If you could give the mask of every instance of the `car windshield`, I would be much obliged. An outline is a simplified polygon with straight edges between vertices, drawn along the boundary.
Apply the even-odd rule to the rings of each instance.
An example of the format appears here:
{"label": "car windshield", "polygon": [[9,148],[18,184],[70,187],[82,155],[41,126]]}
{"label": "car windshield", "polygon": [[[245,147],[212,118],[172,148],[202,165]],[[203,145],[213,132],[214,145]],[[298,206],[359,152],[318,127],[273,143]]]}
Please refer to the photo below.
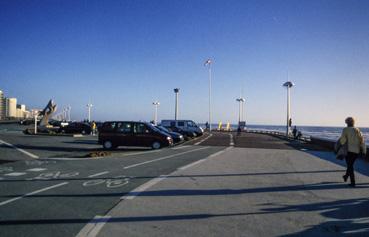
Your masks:
{"label": "car windshield", "polygon": [[156,127],[163,131],[168,132],[170,132],[168,129],[162,126],[158,126]]}
{"label": "car windshield", "polygon": [[153,131],[160,132],[160,129],[159,129],[152,124],[150,123],[145,123],[148,127],[152,129]]}

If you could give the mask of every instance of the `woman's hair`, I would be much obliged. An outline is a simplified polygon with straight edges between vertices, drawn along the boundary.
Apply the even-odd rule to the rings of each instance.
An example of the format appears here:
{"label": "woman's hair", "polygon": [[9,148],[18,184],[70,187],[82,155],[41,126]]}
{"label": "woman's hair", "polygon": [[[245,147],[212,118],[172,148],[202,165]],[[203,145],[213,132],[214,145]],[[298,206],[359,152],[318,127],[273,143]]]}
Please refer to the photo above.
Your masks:
{"label": "woman's hair", "polygon": [[345,123],[346,123],[348,127],[353,127],[355,123],[355,121],[353,117],[348,117],[345,119]]}

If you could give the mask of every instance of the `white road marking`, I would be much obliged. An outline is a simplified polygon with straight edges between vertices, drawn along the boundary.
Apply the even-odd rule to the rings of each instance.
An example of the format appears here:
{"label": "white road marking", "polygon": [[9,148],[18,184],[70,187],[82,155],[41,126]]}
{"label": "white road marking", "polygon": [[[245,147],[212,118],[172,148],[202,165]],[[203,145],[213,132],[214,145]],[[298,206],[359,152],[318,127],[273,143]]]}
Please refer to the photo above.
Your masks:
{"label": "white road marking", "polygon": [[214,135],[212,134],[208,134],[210,135],[200,141],[194,144],[195,145],[199,145],[207,140],[212,136]]}
{"label": "white road marking", "polygon": [[234,146],[234,142],[233,135],[232,134],[228,134],[230,135],[230,146]]}
{"label": "white road marking", "polygon": [[[55,157],[51,158],[54,160],[68,160],[66,161],[71,160],[87,160],[91,158],[67,158],[57,157],[53,158]],[[93,157],[92,159],[96,160],[97,159],[107,158],[105,157],[101,156],[103,157]]]}
{"label": "white road marking", "polygon": [[219,151],[207,157],[206,159],[208,159],[218,156],[223,153],[233,148],[231,147],[227,147],[226,149]]}
{"label": "white road marking", "polygon": [[36,172],[44,171],[47,169],[45,168],[31,168],[33,169],[28,169],[25,171]]}
{"label": "white road marking", "polygon": [[104,225],[104,224],[108,222],[111,217],[112,216],[95,216],[88,224],[87,223],[76,236],[77,237],[93,237],[97,236],[100,231]]}
{"label": "white road marking", "polygon": [[123,200],[131,200],[135,198],[137,196],[142,192],[146,190],[151,187],[160,182],[168,177],[168,175],[162,175],[149,181],[145,183],[137,188],[133,190],[124,196],[120,198]]}
{"label": "white road marking", "polygon": [[25,175],[27,173],[21,172],[11,172],[13,173],[3,174],[6,176],[13,176],[13,177]]}
{"label": "white road marking", "polygon": [[[121,198],[121,199],[126,200],[132,200],[142,192],[146,190],[174,174],[175,173],[178,171],[175,171],[168,175],[162,175],[147,182],[137,188],[133,190],[129,193]],[[221,154],[226,151],[227,151],[232,147],[229,147],[225,149],[208,156],[208,157],[205,158],[194,162],[177,169],[178,170],[184,170],[191,167],[199,164],[210,158],[217,156]]]}
{"label": "white road marking", "polygon": [[188,151],[183,152],[171,155],[170,155],[156,159],[147,161],[124,167],[123,168],[123,169],[127,169],[143,165],[154,162],[166,159],[168,159],[185,154],[201,150],[206,149],[208,149],[208,147],[203,147],[201,148],[195,149]]}
{"label": "white road marking", "polygon": [[[96,216],[95,218],[82,229],[76,237],[83,237],[87,236],[90,237],[95,237],[106,223],[108,222],[111,217],[112,216],[107,216],[99,217],[101,216]],[[124,196],[121,197],[121,200],[132,200],[136,197],[141,193],[153,186],[164,180],[172,175],[177,172],[177,170],[168,175],[162,175],[147,182],[133,190]],[[199,160],[188,165],[184,166],[178,169],[182,170],[198,164],[206,160],[207,158],[214,157],[214,155],[218,155],[228,150],[229,150],[230,147],[218,152],[213,154],[204,159],[200,160]],[[207,147],[203,147],[205,148],[195,149],[198,150],[204,149]],[[177,154],[178,155],[181,153]]]}
{"label": "white road marking", "polygon": [[162,151],[158,149],[159,150],[151,150],[150,152],[150,150],[139,152],[125,154],[124,156],[128,156],[137,155],[143,154],[154,153]]}
{"label": "white road marking", "polygon": [[0,143],[4,144],[15,149],[24,154],[36,159],[39,158],[38,156],[31,153],[15,146],[2,140],[0,140]]}
{"label": "white road marking", "polygon": [[172,148],[172,150],[176,150],[186,148],[191,146],[189,145],[182,145],[184,146],[180,146]]}
{"label": "white road marking", "polygon": [[52,189],[68,184],[68,182],[63,182],[65,183],[60,183],[56,185],[51,186],[38,190],[34,191],[30,193],[25,194],[21,196],[14,198],[1,202],[0,201],[0,206],[2,206],[10,203],[16,201],[25,197],[31,196],[45,191]]}
{"label": "white road marking", "polygon": [[109,173],[109,171],[105,171],[100,173],[99,173],[88,176],[90,178],[99,176]]}
{"label": "white road marking", "polygon": [[196,165],[197,165],[205,161],[207,159],[203,159],[199,160],[195,162],[189,164],[182,167],[178,168],[178,170],[184,170]]}

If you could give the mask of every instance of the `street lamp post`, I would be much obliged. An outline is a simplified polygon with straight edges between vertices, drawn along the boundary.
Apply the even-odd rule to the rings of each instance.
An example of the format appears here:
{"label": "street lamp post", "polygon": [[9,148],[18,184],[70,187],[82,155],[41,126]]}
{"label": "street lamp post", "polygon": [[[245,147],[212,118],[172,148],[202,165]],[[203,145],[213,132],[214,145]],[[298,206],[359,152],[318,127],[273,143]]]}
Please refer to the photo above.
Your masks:
{"label": "street lamp post", "polygon": [[68,108],[64,108],[63,111],[63,120],[67,120],[67,116]]}
{"label": "street lamp post", "polygon": [[67,110],[68,108],[68,121],[71,121],[71,106],[68,106]]}
{"label": "street lamp post", "polygon": [[156,101],[151,104],[153,104],[155,108],[154,115],[154,124],[157,125],[157,119],[158,107],[160,104],[160,102]]}
{"label": "street lamp post", "polygon": [[91,109],[93,105],[89,102],[87,105],[88,111],[88,122],[92,121],[91,120]]}
{"label": "street lamp post", "polygon": [[36,110],[33,111],[34,115],[34,134],[37,134],[37,121],[38,111]]}
{"label": "street lamp post", "polygon": [[209,113],[208,117],[209,123],[208,121],[209,125],[209,132],[211,132],[212,127],[211,108],[211,95],[212,79],[212,74],[211,67],[212,61],[211,59],[207,59],[204,64],[208,69],[209,88]]}
{"label": "street lamp post", "polygon": [[239,102],[239,115],[238,124],[240,127],[240,123],[243,118],[242,116],[243,114],[243,104],[245,101],[245,99],[241,97],[239,98],[237,98],[236,101]]}
{"label": "street lamp post", "polygon": [[294,83],[290,81],[288,81],[284,83],[283,86],[287,88],[287,114],[286,133],[286,137],[288,137],[290,133],[291,119],[290,102],[290,87],[291,89],[294,85]]}
{"label": "street lamp post", "polygon": [[178,108],[179,110],[178,105],[179,89],[180,90],[179,88],[175,88],[174,90],[175,94],[175,119],[177,122],[178,116]]}

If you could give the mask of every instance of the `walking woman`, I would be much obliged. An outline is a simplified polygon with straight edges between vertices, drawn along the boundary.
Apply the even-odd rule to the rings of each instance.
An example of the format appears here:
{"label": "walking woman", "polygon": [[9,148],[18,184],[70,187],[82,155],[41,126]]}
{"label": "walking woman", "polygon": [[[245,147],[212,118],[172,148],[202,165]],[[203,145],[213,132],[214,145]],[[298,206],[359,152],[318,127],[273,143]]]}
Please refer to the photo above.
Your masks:
{"label": "walking woman", "polygon": [[347,168],[346,173],[343,177],[345,183],[350,176],[350,186],[355,187],[354,164],[359,155],[366,155],[366,146],[362,135],[359,129],[355,127],[355,121],[353,117],[348,117],[345,121],[347,127],[343,129],[342,134],[339,140],[341,145],[347,145],[347,155],[345,159],[346,160]]}

